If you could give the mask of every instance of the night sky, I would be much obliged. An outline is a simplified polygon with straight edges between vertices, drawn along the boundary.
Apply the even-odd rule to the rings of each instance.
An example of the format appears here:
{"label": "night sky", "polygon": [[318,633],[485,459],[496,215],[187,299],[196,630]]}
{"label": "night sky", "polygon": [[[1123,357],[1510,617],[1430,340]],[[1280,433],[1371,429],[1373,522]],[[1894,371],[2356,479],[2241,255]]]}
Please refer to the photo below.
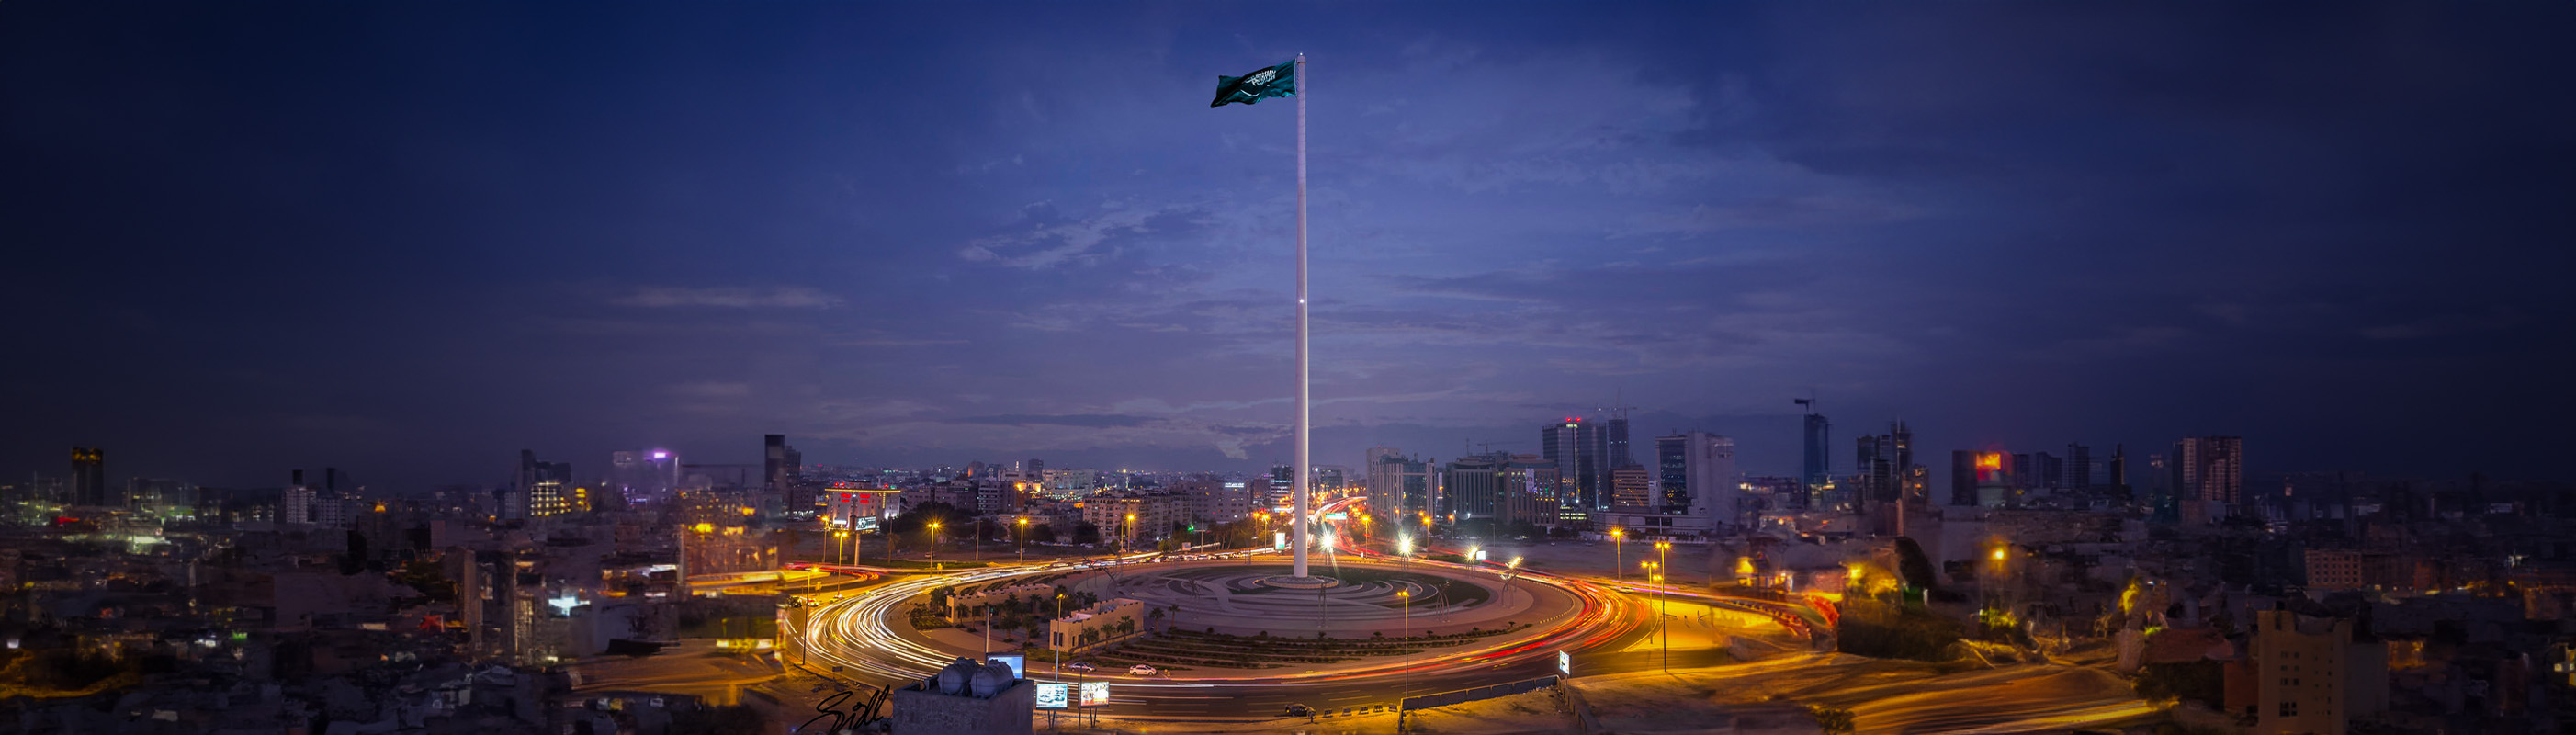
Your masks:
{"label": "night sky", "polygon": [[917,465],[1043,458],[1053,467],[1255,470],[1289,458],[1294,101],[1207,109],[1216,79],[1309,54],[1318,463],[1354,465],[1380,442],[1446,460],[1475,443],[1535,453],[1542,422],[1626,402],[1641,437],[1692,426],[1735,435],[1751,473],[1795,472],[1797,398],[1814,394],[1835,423],[1835,469],[1850,472],[1851,437],[1905,418],[1938,468],[1952,448],[2155,452],[2184,434],[2242,434],[2252,468],[2565,479],[2575,435],[2576,7],[2565,3],[1835,3],[1644,5],[1234,3],[866,4],[141,4],[0,1],[0,483],[65,472],[70,445],[104,446],[110,473],[256,486],[331,464],[380,489],[502,480],[521,447],[595,476],[612,450],[669,446],[691,462],[757,462],[760,433],[787,433],[811,461]]}

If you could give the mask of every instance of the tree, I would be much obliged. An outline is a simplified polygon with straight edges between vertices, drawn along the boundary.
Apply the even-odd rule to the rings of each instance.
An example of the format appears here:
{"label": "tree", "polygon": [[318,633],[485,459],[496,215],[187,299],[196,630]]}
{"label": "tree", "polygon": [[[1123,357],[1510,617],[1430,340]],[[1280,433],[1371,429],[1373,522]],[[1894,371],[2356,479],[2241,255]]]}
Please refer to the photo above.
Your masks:
{"label": "tree", "polygon": [[1081,521],[1075,528],[1072,541],[1077,544],[1095,544],[1101,542],[1100,531],[1097,525],[1088,521]]}
{"label": "tree", "polygon": [[1934,567],[1917,542],[1909,537],[1898,537],[1895,541],[1895,549],[1899,559],[1898,571],[1909,586],[1924,590],[1936,589],[1938,585]]}
{"label": "tree", "polygon": [[1036,524],[1027,531],[1027,540],[1043,543],[1054,543],[1058,541],[1057,534],[1052,524]]}

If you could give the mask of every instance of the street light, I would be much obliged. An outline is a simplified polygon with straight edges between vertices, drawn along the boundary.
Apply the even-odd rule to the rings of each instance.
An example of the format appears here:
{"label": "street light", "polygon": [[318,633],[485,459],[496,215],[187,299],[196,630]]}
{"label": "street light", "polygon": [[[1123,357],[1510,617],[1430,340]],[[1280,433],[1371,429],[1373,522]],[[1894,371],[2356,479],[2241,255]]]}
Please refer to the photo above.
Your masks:
{"label": "street light", "polygon": [[1669,617],[1666,611],[1670,594],[1662,590],[1661,585],[1664,578],[1662,574],[1658,573],[1651,576],[1651,580],[1657,584],[1659,592],[1658,609],[1658,625],[1662,634],[1662,666],[1664,671],[1669,672]]}
{"label": "street light", "polygon": [[1021,562],[1025,562],[1025,548],[1028,525],[1029,521],[1027,517],[1023,516],[1016,519],[1020,534],[1018,555]]}
{"label": "street light", "polygon": [[1121,544],[1122,550],[1127,548],[1134,535],[1136,515],[1132,513],[1125,514],[1125,529],[1122,533]]}
{"label": "street light", "polygon": [[1609,532],[1614,541],[1614,582],[1619,581],[1622,567],[1624,566],[1623,555],[1624,529],[1614,528]]}
{"label": "street light", "polygon": [[1671,545],[1669,541],[1656,541],[1655,546],[1658,556],[1657,566],[1664,569],[1668,569],[1668,555]]}
{"label": "street light", "polygon": [[941,522],[933,521],[926,526],[929,531],[927,559],[935,563],[936,544],[938,532],[941,527]]}
{"label": "street light", "polygon": [[1410,656],[1410,645],[1409,607],[1410,597],[1409,590],[1399,590],[1399,596],[1403,606],[1403,636],[1405,640],[1399,643],[1404,647],[1405,670],[1403,681],[1403,689],[1399,699],[1398,711],[1400,719],[1403,712],[1402,701],[1409,696]]}

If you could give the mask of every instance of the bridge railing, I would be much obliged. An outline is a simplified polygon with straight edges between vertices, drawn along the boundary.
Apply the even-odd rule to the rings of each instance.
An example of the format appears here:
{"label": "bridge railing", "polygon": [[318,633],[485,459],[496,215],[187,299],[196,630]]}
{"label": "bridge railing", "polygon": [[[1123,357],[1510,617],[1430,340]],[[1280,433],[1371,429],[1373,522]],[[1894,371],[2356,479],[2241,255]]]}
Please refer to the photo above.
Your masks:
{"label": "bridge railing", "polygon": [[1548,688],[1554,686],[1558,678],[1555,674],[1538,678],[1406,698],[1401,701],[1400,710],[1407,711],[1454,705],[1468,702],[1500,697]]}

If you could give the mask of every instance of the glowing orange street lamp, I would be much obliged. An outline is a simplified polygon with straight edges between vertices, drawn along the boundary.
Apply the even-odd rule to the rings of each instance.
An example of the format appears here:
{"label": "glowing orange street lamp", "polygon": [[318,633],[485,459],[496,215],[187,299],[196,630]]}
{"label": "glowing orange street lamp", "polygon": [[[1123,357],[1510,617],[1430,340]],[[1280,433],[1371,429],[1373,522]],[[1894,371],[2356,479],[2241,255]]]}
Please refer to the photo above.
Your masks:
{"label": "glowing orange street lamp", "polygon": [[1020,534],[1018,555],[1019,554],[1020,561],[1025,562],[1025,548],[1029,519],[1024,516],[1017,519]]}
{"label": "glowing orange street lamp", "polygon": [[1623,555],[1624,547],[1624,529],[1614,528],[1610,531],[1610,535],[1614,541],[1614,582],[1621,580],[1621,569],[1624,565]]}
{"label": "glowing orange street lamp", "polygon": [[938,532],[941,527],[941,522],[934,521],[926,525],[929,532],[929,548],[927,556],[928,560],[935,562],[936,545]]}

